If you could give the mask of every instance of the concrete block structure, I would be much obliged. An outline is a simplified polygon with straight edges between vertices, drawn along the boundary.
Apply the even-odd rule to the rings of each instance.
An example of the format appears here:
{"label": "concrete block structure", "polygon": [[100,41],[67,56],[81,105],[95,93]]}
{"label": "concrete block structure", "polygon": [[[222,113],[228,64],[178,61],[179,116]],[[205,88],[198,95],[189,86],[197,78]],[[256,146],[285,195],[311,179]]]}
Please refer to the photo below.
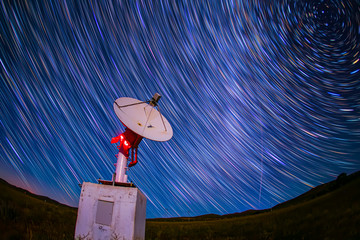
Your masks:
{"label": "concrete block structure", "polygon": [[75,239],[83,240],[87,239],[96,240],[141,240],[145,239],[146,204],[146,198],[137,187],[133,187],[115,186],[90,183],[83,183],[80,197],[78,213],[75,232]]}

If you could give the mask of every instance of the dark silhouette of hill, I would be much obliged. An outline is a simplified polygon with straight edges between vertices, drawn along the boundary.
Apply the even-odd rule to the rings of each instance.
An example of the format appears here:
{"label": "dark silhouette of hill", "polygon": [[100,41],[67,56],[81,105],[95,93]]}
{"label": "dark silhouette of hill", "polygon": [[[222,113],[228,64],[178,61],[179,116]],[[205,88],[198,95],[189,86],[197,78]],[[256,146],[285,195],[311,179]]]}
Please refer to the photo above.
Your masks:
{"label": "dark silhouette of hill", "polygon": [[[340,174],[336,180],[321,185],[293,199],[277,205],[270,209],[258,210],[248,210],[243,212],[224,215],[209,214],[195,217],[186,217],[159,219],[148,219],[146,227],[146,239],[274,239],[360,239],[360,171],[350,175]],[[62,204],[47,197],[35,195],[27,191],[9,184],[0,178],[0,239],[73,239],[76,220],[77,209]]]}
{"label": "dark silhouette of hill", "polygon": [[23,239],[73,239],[74,235],[77,209],[62,204],[47,197],[37,195],[33,194],[26,190],[14,186],[1,179],[0,180],[0,239],[8,240]]}
{"label": "dark silhouette of hill", "polygon": [[61,203],[57,202],[57,201],[45,196],[37,195],[30,192],[29,191],[18,187],[10,184],[4,180],[0,178],[0,186],[7,186],[8,188],[13,189],[17,191],[22,192],[27,195],[40,200],[46,202],[56,205],[60,205],[65,206],[71,208],[72,208],[77,211],[77,208],[65,205]]}
{"label": "dark silhouette of hill", "polygon": [[277,205],[272,208],[263,210],[250,210],[240,213],[221,215],[210,214],[191,218],[148,219],[146,229],[146,239],[270,239],[326,239],[330,240],[347,239],[360,239],[360,172],[356,172],[348,176],[344,173],[339,175],[336,180],[321,185],[293,199]]}
{"label": "dark silhouette of hill", "polygon": [[343,173],[338,176],[336,180],[318,186],[293,199],[277,205],[271,209],[278,209],[298,204],[317,198],[333,191],[343,186],[347,183],[351,181],[353,181],[360,178],[360,171],[359,171],[347,176],[347,173]]}

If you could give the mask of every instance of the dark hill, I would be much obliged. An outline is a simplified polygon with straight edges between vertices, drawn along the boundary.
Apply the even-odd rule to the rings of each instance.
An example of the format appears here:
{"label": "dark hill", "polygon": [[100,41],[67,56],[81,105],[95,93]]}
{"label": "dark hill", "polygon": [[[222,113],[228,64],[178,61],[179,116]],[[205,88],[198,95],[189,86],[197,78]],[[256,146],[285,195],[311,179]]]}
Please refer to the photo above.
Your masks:
{"label": "dark hill", "polygon": [[26,190],[14,186],[9,184],[0,178],[0,239],[50,239],[73,239],[74,235],[77,209],[62,204],[47,197],[35,195]]}
{"label": "dark hill", "polygon": [[192,218],[148,219],[146,229],[146,239],[270,239],[335,239],[360,239],[360,171],[350,175],[342,174],[334,181],[319,186],[293,199],[278,205],[270,209],[260,210],[249,210],[244,212],[225,215],[205,215]]}

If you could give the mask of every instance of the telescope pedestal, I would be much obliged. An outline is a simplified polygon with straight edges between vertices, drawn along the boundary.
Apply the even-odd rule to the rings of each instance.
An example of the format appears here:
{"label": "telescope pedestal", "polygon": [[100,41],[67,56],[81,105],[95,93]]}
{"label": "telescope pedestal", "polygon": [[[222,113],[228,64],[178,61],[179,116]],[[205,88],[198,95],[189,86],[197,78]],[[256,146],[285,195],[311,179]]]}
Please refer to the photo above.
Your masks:
{"label": "telescope pedestal", "polygon": [[87,183],[83,183],[80,197],[78,213],[75,232],[75,239],[85,239],[104,240],[111,239],[137,239],[135,240],[145,239],[146,202],[146,198],[137,187],[128,187],[105,185],[91,183]]}
{"label": "telescope pedestal", "polygon": [[127,159],[120,151],[118,154],[116,167],[115,176],[115,182],[121,182],[126,183],[127,181],[128,176],[126,175],[127,165]]}

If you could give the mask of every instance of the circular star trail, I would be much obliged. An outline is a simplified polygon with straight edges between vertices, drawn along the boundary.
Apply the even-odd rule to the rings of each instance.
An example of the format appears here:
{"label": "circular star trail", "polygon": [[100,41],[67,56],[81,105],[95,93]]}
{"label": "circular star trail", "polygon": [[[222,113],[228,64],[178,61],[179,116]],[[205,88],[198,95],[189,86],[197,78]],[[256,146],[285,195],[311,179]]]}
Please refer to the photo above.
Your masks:
{"label": "circular star trail", "polygon": [[117,148],[109,140],[125,130],[113,111],[113,101],[120,97],[130,97],[148,101],[155,92],[161,93],[160,110],[173,126],[174,138],[164,143],[143,140],[139,147],[139,163],[129,171],[129,177],[148,198],[147,217],[191,216],[210,213],[223,214],[243,211],[252,208],[259,209],[268,208],[298,195],[321,183],[332,180],[342,172],[350,173],[360,169],[360,1],[294,1],[290,0],[274,1],[22,1],[3,0],[0,6],[0,71],[1,75],[0,114],[0,176],[13,183],[70,205],[77,206],[80,192],[78,184],[85,181],[96,182],[98,178],[110,179],[115,168]]}

